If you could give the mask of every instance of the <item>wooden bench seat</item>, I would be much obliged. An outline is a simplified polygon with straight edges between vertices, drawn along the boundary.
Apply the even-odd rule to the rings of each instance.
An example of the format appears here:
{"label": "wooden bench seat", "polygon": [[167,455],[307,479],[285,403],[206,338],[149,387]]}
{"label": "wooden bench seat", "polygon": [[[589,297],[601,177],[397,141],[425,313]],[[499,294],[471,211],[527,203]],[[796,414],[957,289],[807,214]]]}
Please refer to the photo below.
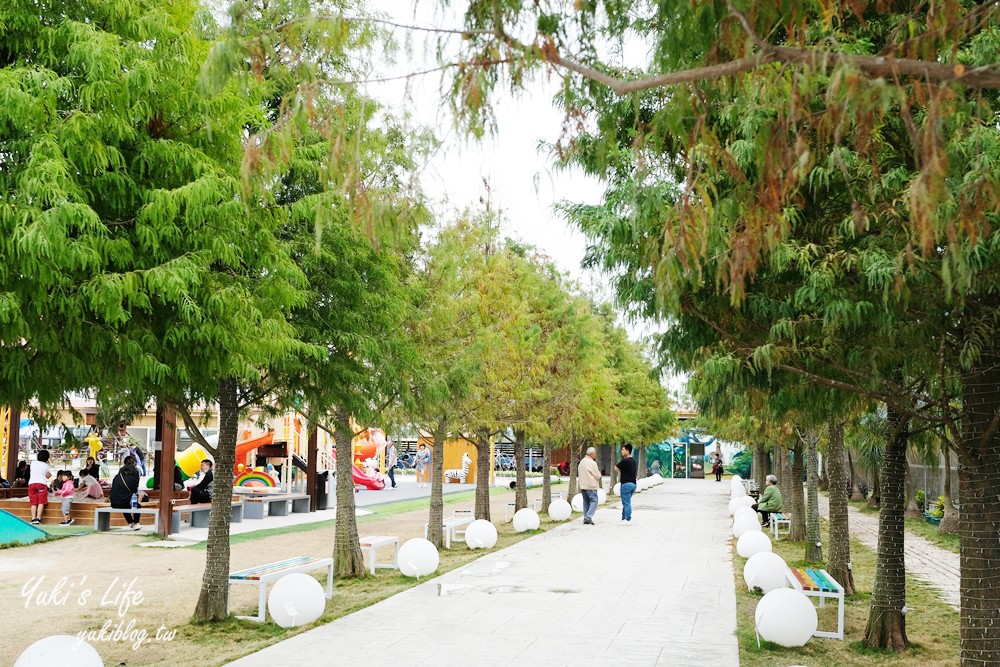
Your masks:
{"label": "wooden bench seat", "polygon": [[249,519],[263,519],[266,504],[268,516],[288,516],[290,503],[292,513],[308,513],[311,509],[309,494],[289,493],[280,493],[255,496],[243,496],[244,508],[243,517]]}
{"label": "wooden bench seat", "polygon": [[817,597],[820,601],[820,608],[825,607],[825,599],[836,599],[838,603],[838,627],[836,632],[823,631],[817,630],[813,635],[817,637],[844,639],[844,589],[826,570],[809,568],[786,568],[786,580],[792,587],[810,597]]}
{"label": "wooden bench seat", "polygon": [[[184,514],[190,514],[190,527],[208,528],[212,503],[202,503],[200,504],[181,504],[172,506],[172,532],[179,532],[181,519]],[[243,519],[243,500],[236,500],[231,502],[231,523],[241,523]]]}
{"label": "wooden bench seat", "polygon": [[[328,571],[326,590],[326,599],[332,598],[334,574],[333,558],[311,558],[303,556],[299,556],[230,573],[228,580],[230,589],[233,584],[240,584],[257,585],[259,589],[258,596],[258,612],[256,617],[239,617],[245,619],[261,622],[265,621],[267,583],[278,579],[288,574],[300,572],[305,572],[326,567]],[[227,589],[227,614],[230,608],[229,593]]]}
{"label": "wooden bench seat", "polygon": [[770,527],[774,540],[777,541],[779,537],[781,527],[784,526],[786,536],[790,531],[791,515],[784,514],[781,512],[772,512],[770,515]]}

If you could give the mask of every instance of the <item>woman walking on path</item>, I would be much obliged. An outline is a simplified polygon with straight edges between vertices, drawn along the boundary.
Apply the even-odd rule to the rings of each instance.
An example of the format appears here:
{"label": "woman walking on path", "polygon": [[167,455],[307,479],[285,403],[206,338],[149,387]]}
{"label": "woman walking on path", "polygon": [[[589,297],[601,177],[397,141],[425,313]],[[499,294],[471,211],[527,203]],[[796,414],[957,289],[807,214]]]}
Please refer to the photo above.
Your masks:
{"label": "woman walking on path", "polygon": [[426,486],[427,478],[427,473],[431,458],[431,453],[425,444],[420,444],[416,455],[414,465],[416,472],[417,484],[418,488],[422,486]]}

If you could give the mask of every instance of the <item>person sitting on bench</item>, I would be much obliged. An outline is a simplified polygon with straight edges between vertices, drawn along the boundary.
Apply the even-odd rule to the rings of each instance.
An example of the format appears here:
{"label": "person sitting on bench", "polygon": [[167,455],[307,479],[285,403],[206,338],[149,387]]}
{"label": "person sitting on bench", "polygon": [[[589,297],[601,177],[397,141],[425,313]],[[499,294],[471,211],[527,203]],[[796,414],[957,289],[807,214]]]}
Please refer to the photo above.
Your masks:
{"label": "person sitting on bench", "polygon": [[195,485],[191,487],[191,493],[190,502],[193,504],[212,503],[212,487],[214,476],[212,471],[213,467],[213,462],[206,460],[201,462],[201,477],[199,482]]}
{"label": "person sitting on bench", "polygon": [[751,505],[753,509],[761,514],[763,527],[767,528],[770,524],[770,514],[773,512],[779,512],[782,508],[782,500],[780,492],[777,486],[777,479],[775,475],[768,475],[766,478],[766,485],[758,503]]}

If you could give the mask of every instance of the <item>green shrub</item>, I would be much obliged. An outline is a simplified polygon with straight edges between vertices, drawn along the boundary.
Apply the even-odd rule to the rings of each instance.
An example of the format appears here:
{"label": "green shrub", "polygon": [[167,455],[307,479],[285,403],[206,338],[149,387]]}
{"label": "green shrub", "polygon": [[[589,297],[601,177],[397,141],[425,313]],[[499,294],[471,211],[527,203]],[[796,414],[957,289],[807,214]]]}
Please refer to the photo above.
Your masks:
{"label": "green shrub", "polygon": [[932,516],[938,517],[940,518],[944,516],[945,499],[946,498],[942,495],[938,497],[934,507],[931,512]]}
{"label": "green shrub", "polygon": [[921,512],[926,512],[926,495],[924,489],[918,489],[916,492],[916,496],[915,500],[917,505]]}

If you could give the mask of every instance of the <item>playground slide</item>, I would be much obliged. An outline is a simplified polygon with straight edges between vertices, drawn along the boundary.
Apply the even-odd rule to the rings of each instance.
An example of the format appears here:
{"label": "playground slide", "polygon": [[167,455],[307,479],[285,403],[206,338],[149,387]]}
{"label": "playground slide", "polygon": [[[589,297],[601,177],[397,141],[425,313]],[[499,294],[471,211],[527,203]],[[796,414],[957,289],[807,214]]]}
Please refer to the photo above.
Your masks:
{"label": "playground slide", "polygon": [[365,474],[361,468],[356,465],[352,465],[353,479],[354,483],[364,486],[371,490],[381,490],[385,488],[384,481],[376,479]]}
{"label": "playground slide", "polygon": [[246,463],[246,458],[248,454],[263,445],[272,444],[274,437],[274,432],[269,432],[260,436],[237,443],[235,460],[237,464],[242,463]]}
{"label": "playground slide", "polygon": [[15,516],[4,510],[0,510],[0,543],[9,544],[16,542],[25,544],[29,544],[48,536],[48,533]]}

